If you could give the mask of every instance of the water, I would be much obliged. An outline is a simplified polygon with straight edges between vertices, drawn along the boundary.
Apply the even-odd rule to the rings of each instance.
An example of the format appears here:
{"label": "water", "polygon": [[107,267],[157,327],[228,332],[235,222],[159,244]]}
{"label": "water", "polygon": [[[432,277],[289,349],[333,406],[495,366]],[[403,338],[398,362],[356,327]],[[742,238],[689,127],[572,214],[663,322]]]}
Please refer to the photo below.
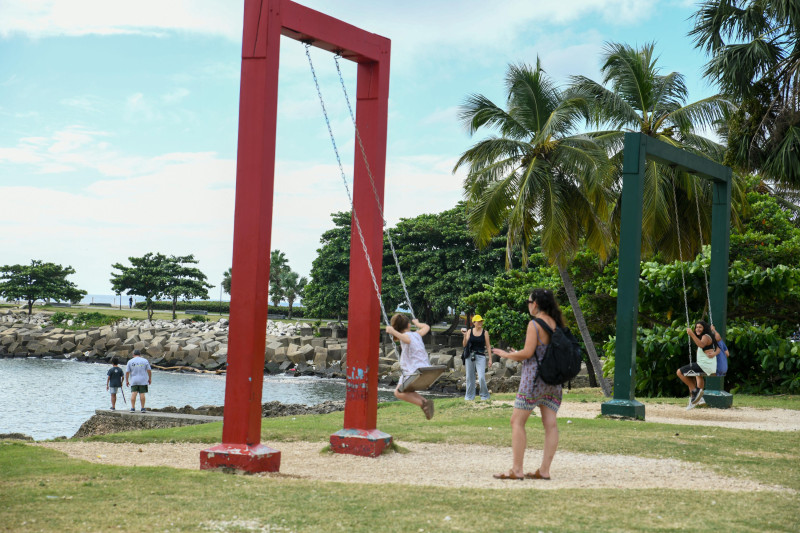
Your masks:
{"label": "water", "polygon": [[[0,359],[0,433],[24,433],[38,440],[74,435],[82,424],[94,414],[95,409],[106,409],[110,407],[110,396],[105,387],[107,372],[111,365],[86,363],[73,361],[30,358]],[[154,408],[211,405],[224,405],[225,375],[183,374],[154,370],[152,382],[145,406]],[[288,403],[311,405],[330,400],[345,400],[345,381],[312,377],[265,376],[262,392],[262,402],[277,401]],[[383,388],[378,392],[379,401],[394,400],[391,389]],[[122,402],[122,394],[117,394],[117,409],[130,407]],[[125,397],[130,401],[130,388],[125,388]]]}

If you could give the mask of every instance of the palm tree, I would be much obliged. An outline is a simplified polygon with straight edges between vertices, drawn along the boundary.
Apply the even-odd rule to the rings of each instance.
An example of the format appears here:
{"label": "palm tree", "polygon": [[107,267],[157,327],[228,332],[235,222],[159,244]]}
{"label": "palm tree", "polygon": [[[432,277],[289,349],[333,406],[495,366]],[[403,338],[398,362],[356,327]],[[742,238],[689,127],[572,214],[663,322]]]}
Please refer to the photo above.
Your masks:
{"label": "palm tree", "polygon": [[571,305],[591,363],[606,396],[610,396],[610,387],[602,377],[601,366],[583,316],[566,266],[584,241],[605,260],[609,252],[610,240],[602,221],[607,215],[608,196],[604,183],[607,160],[604,149],[588,136],[577,134],[575,126],[580,118],[580,98],[570,99],[556,87],[543,70],[538,57],[535,68],[522,64],[509,66],[506,76],[507,111],[482,95],[473,94],[461,108],[461,118],[472,135],[482,127],[498,130],[501,136],[491,136],[477,143],[462,154],[454,169],[467,165],[468,173],[464,186],[468,202],[469,223],[479,246],[485,246],[503,227],[507,227],[506,265],[509,269],[512,249],[522,247],[523,264],[527,263],[526,249],[535,233],[541,234],[541,248],[548,260],[557,266]]}
{"label": "palm tree", "polygon": [[281,279],[281,286],[283,290],[283,296],[287,301],[289,309],[288,314],[288,318],[291,319],[292,317],[293,304],[298,297],[302,298],[304,289],[308,282],[307,277],[299,277],[299,274],[289,269],[282,274]]}
{"label": "palm tree", "polygon": [[800,10],[797,3],[783,0],[711,0],[702,4],[695,16],[695,26],[690,33],[695,39],[696,46],[712,54],[704,73],[710,80],[719,82],[723,90],[735,96],[743,104],[730,120],[728,161],[746,171],[758,173],[797,194],[800,190],[800,45]]}
{"label": "palm tree", "polygon": [[[607,43],[604,50],[601,83],[582,76],[573,76],[569,95],[587,102],[583,112],[589,126],[610,128],[591,135],[608,148],[617,171],[617,192],[621,189],[622,146],[625,131],[640,132],[687,151],[721,162],[725,152],[725,146],[697,133],[705,128],[712,128],[735,108],[727,97],[717,95],[687,104],[688,92],[682,75],[674,72],[664,75],[660,73],[652,42],[637,49],[625,44]],[[710,242],[710,229],[712,184],[707,181],[654,162],[647,162],[643,201],[643,231],[642,252],[646,255],[661,253],[666,260],[692,257],[701,251],[701,244]],[[745,203],[742,188],[736,179],[731,200],[737,205]],[[617,241],[618,237],[621,202],[617,203],[611,219]],[[738,208],[732,214],[734,226],[738,224]],[[678,222],[682,226],[676,231]]]}

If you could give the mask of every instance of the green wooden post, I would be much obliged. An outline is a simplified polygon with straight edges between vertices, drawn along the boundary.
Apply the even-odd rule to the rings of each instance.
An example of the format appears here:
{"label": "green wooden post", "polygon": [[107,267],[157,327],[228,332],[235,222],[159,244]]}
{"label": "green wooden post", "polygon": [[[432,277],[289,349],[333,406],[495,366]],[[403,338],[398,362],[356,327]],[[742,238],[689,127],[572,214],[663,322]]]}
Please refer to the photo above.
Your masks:
{"label": "green wooden post", "polygon": [[601,414],[644,419],[646,407],[634,398],[637,340],[636,336],[638,319],[640,262],[641,252],[643,186],[646,160],[646,137],[640,134],[626,133],[624,141],[623,183],[617,305],[617,319],[614,385],[614,399],[601,405]]}
{"label": "green wooden post", "polygon": [[[685,151],[640,133],[626,133],[624,142],[623,183],[617,304],[617,319],[614,384],[614,399],[601,405],[601,414],[645,419],[645,406],[634,399],[638,319],[643,185],[646,160],[652,160],[714,180],[714,194],[712,217],[710,304],[715,326],[724,338],[726,329],[731,187],[731,170],[708,159]],[[705,396],[707,404],[714,407],[731,407],[733,397],[723,391],[723,377],[712,377],[707,379]]]}
{"label": "green wooden post", "polygon": [[[730,168],[726,168],[726,174],[723,180],[715,179],[713,190],[710,283],[710,305],[711,315],[715,327],[724,340],[726,337],[728,268],[729,258],[730,236],[731,174]],[[729,393],[724,391],[724,377],[706,377],[704,395],[707,406],[719,408],[731,408],[734,397]]]}

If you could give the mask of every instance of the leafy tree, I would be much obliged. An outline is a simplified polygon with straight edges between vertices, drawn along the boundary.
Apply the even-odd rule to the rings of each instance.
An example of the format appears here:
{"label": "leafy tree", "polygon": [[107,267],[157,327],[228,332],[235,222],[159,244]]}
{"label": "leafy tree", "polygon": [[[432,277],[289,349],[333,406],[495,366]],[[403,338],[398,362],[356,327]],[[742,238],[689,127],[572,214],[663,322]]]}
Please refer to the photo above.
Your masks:
{"label": "leafy tree", "polygon": [[[269,285],[269,293],[275,306],[279,305],[282,298],[283,291],[280,284],[281,276],[288,267],[288,260],[284,252],[276,249],[271,251]],[[223,275],[222,285],[223,289],[227,294],[231,294],[231,290],[232,268],[229,268]]]}
{"label": "leafy tree", "polygon": [[[526,252],[535,233],[541,234],[541,248],[548,261],[557,266],[593,367],[600,378],[600,365],[567,269],[569,261],[584,243],[604,257],[610,252],[611,240],[603,222],[608,214],[610,194],[605,181],[609,174],[605,148],[587,135],[576,133],[581,108],[587,106],[583,96],[573,97],[557,88],[545,73],[538,59],[535,69],[525,65],[509,65],[506,77],[507,111],[482,95],[472,95],[462,107],[461,118],[471,134],[484,127],[499,130],[500,136],[491,136],[479,142],[463,153],[454,170],[462,166],[469,167],[464,189],[469,201],[470,225],[480,246],[484,246],[507,225],[507,267],[513,248],[520,247]],[[610,396],[610,387],[602,381],[604,393]],[[527,253],[522,253],[523,262],[527,261]]]}
{"label": "leafy tree", "polygon": [[[683,75],[676,72],[661,74],[652,42],[637,49],[625,44],[607,43],[603,52],[601,69],[602,81],[597,82],[583,76],[573,76],[569,93],[585,102],[584,115],[589,125],[596,128],[610,128],[591,134],[609,149],[614,164],[616,182],[615,191],[621,192],[623,135],[628,131],[640,132],[681,149],[721,162],[724,156],[725,147],[699,134],[705,128],[712,128],[734,105],[724,96],[716,95],[688,104],[688,93]],[[712,186],[709,181],[652,161],[648,161],[645,174],[643,204],[642,252],[645,257],[660,251],[667,260],[692,257],[700,251],[701,244],[710,242],[711,205]],[[738,225],[738,214],[746,203],[737,179],[731,196],[735,207],[732,211],[733,227]],[[621,204],[618,200],[612,218],[616,241],[619,231]],[[680,232],[676,231],[676,224],[681,224]]]}
{"label": "leafy tree", "polygon": [[[436,323],[452,311],[453,317],[450,332],[457,327],[460,311],[471,311],[475,309],[464,303],[463,298],[483,289],[484,284],[488,283],[503,269],[505,258],[505,242],[504,235],[492,238],[483,249],[478,248],[468,225],[466,204],[460,203],[455,207],[437,214],[425,214],[409,219],[401,219],[395,227],[390,230],[409,295],[416,314],[426,323]],[[404,306],[405,298],[390,247],[385,245],[383,290],[389,301],[397,301]]]}
{"label": "leafy tree", "polygon": [[[409,219],[402,219],[395,228],[389,228],[412,307],[421,320],[430,323],[438,322],[451,311],[455,312],[451,332],[456,326],[460,310],[474,310],[463,302],[463,297],[478,291],[502,269],[505,255],[503,238],[495,238],[483,251],[477,247],[468,228],[466,205],[460,204],[454,208],[437,214],[425,214]],[[312,316],[342,316],[346,313],[349,287],[350,217],[349,213],[336,213],[332,216],[337,227],[322,235],[323,246],[312,264],[311,280],[305,290],[303,301]],[[382,297],[385,308],[389,314],[399,306],[406,306],[406,298],[386,235],[384,241],[382,280]]]}
{"label": "leafy tree", "polygon": [[317,257],[313,260],[310,275],[310,280],[304,289],[303,303],[308,311],[308,316],[325,317],[335,317],[340,320],[347,315],[348,307],[351,223],[351,212],[336,212],[331,215],[334,227],[322,234],[320,239],[321,247],[317,249]]}
{"label": "leafy tree", "polygon": [[120,273],[112,272],[111,284],[114,291],[118,293],[124,292],[141,296],[145,298],[148,320],[152,320],[153,312],[153,301],[164,296],[171,282],[171,269],[174,263],[169,257],[159,253],[148,253],[141,257],[128,257],[131,266],[124,266],[120,263],[113,264],[111,268],[118,269]]}
{"label": "leafy tree", "polygon": [[0,295],[7,299],[21,299],[27,301],[28,314],[32,314],[32,306],[38,300],[52,299],[59,300],[68,300],[75,303],[88,293],[77,288],[74,283],[67,280],[67,276],[76,273],[71,266],[64,267],[53,263],[46,263],[40,260],[32,260],[30,265],[5,265],[0,268]]}
{"label": "leafy tree", "polygon": [[749,172],[757,172],[766,178],[796,191],[800,188],[800,45],[800,9],[796,1],[776,0],[711,0],[703,3],[695,15],[695,24],[691,33],[697,46],[711,55],[704,74],[713,82],[719,82],[723,90],[737,98],[742,104],[732,116],[727,129],[729,148],[726,162]]}
{"label": "leafy tree", "polygon": [[193,254],[186,256],[170,256],[167,266],[168,270],[167,277],[167,283],[163,292],[172,299],[172,319],[176,320],[176,309],[178,297],[187,300],[198,297],[205,300],[209,299],[208,290],[212,286],[206,282],[207,276],[196,268],[188,265],[199,263],[194,258]]}
{"label": "leafy tree", "polygon": [[231,291],[231,282],[232,268],[230,268],[224,272],[222,283],[222,287],[225,292],[230,295]]}
{"label": "leafy tree", "polygon": [[283,290],[283,297],[287,300],[289,309],[288,314],[288,318],[292,319],[292,313],[294,302],[298,297],[302,298],[304,290],[308,282],[307,277],[299,277],[298,273],[290,270],[287,265],[287,270],[281,273],[280,284]]}

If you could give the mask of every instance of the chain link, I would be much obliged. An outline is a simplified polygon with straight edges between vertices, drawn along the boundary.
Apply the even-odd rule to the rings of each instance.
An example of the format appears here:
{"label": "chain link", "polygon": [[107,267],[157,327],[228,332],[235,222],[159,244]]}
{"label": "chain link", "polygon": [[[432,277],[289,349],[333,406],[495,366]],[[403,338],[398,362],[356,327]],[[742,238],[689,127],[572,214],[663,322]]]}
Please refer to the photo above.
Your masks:
{"label": "chain link", "polygon": [[365,256],[374,287],[380,306],[383,319],[387,326],[390,325],[388,317],[384,307],[382,297],[377,282],[360,224],[356,212],[352,194],[345,174],[332,129],[323,97],[310,53],[311,43],[305,43],[305,50],[309,63],[325,120],[337,161],[341,177],[345,187],[352,209],[353,217],[360,240]]}
{"label": "chain link", "polygon": [[[334,58],[338,75],[348,109],[354,128],[356,137],[368,175],[384,228],[386,228],[387,224],[382,205],[368,161],[365,149],[358,129],[353,111],[338,60],[340,56],[335,54]],[[385,230],[404,293],[409,310],[413,319],[416,319],[414,312],[395,249],[390,231]]]}
{"label": "chain link", "polygon": [[[680,265],[681,269],[681,275],[685,308],[685,313],[687,328],[691,327],[688,308],[688,302],[686,285],[684,271],[683,257],[682,248],[683,248],[680,229],[680,224],[678,214],[675,182],[675,178],[673,174],[672,184],[673,204],[677,230]],[[692,363],[692,350],[691,337],[687,336],[688,348],[690,366]]]}
{"label": "chain link", "polygon": [[705,265],[703,234],[701,222],[698,191],[697,193],[696,179],[692,181],[695,199],[698,223],[698,229],[701,246],[700,254],[701,258],[701,265],[703,270],[707,299],[709,306],[709,323],[713,326],[714,322],[713,321],[708,277]]}

